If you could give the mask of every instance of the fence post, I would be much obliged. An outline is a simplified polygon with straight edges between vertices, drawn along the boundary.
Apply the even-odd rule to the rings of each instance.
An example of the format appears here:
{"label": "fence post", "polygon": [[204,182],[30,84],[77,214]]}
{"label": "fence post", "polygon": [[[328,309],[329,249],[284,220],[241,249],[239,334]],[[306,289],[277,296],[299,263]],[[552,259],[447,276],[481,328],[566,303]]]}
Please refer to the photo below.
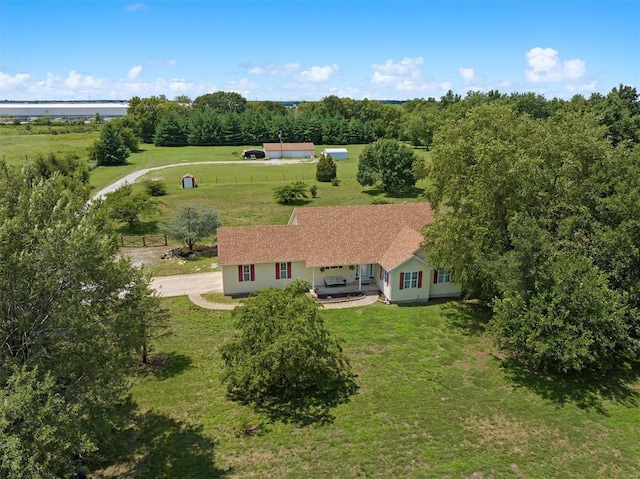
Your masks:
{"label": "fence post", "polygon": [[167,236],[165,233],[164,238],[164,245],[166,246],[168,245],[167,240]]}
{"label": "fence post", "polygon": [[143,234],[142,239],[143,247],[147,247],[146,246],[145,236]]}

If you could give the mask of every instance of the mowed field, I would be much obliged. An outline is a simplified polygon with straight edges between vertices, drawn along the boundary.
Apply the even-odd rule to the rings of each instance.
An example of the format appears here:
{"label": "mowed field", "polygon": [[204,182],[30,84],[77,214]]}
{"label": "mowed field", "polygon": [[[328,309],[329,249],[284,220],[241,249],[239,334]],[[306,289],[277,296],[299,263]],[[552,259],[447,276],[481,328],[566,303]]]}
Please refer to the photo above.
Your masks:
{"label": "mowed field", "polygon": [[634,478],[640,469],[640,424],[638,383],[624,378],[554,379],[533,374],[503,361],[485,332],[486,310],[473,302],[454,301],[402,307],[379,304],[361,309],[328,310],[321,313],[331,334],[344,339],[345,350],[356,373],[359,390],[348,402],[332,410],[328,422],[303,425],[269,417],[227,399],[221,379],[223,367],[218,348],[234,333],[231,313],[202,310],[183,297],[164,302],[170,311],[173,334],[156,344],[163,367],[134,378],[135,425],[123,433],[124,460],[100,471],[93,477],[186,478],[222,477],[244,478]]}

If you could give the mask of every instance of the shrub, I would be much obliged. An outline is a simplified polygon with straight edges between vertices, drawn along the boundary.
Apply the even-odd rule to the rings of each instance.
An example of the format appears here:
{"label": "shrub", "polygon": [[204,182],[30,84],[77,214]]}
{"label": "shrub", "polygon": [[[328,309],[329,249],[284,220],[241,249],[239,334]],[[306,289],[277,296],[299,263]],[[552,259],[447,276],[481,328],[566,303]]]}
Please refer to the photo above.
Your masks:
{"label": "shrub", "polygon": [[311,194],[312,198],[316,198],[317,197],[317,193],[318,189],[317,185],[312,185],[309,190]]}
{"label": "shrub", "polygon": [[290,204],[307,198],[307,186],[302,180],[289,184],[274,188],[274,196],[277,201],[282,204]]}
{"label": "shrub", "polygon": [[163,196],[167,194],[167,189],[165,184],[163,180],[156,178],[148,178],[143,180],[144,187],[146,188],[148,195],[156,197]]}
{"label": "shrub", "polygon": [[337,174],[337,166],[331,157],[331,155],[327,155],[327,156],[320,159],[317,165],[316,172],[316,180],[322,182],[330,182],[336,178]]}

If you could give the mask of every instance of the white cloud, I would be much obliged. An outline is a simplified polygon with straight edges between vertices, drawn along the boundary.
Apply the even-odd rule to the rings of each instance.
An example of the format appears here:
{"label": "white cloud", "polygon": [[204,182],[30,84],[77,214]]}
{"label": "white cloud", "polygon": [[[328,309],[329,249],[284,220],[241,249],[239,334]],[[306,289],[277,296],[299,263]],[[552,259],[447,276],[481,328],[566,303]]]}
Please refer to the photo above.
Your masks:
{"label": "white cloud", "polygon": [[395,86],[400,90],[406,90],[408,84],[413,84],[422,82],[422,66],[425,60],[421,57],[413,58],[406,57],[397,62],[390,59],[383,63],[375,63],[371,66],[374,71],[371,80],[374,85],[383,86]]}
{"label": "white cloud", "polygon": [[20,73],[13,76],[0,72],[0,90],[10,89],[18,87],[27,83],[31,78],[29,74],[25,73]]}
{"label": "white cloud", "polygon": [[525,76],[528,81],[533,83],[548,82],[560,82],[578,79],[583,77],[586,72],[586,64],[583,60],[577,59],[566,60],[561,62],[558,56],[558,51],[551,48],[544,48],[536,47],[526,52],[527,63],[529,68],[525,70]]}
{"label": "white cloud", "polygon": [[473,68],[459,68],[458,71],[460,75],[465,83],[466,84],[472,82],[476,79],[475,74],[475,69]]}
{"label": "white cloud", "polygon": [[168,66],[172,67],[177,65],[177,61],[173,59],[165,61],[150,60],[146,62],[148,63],[146,64],[153,66]]}
{"label": "white cloud", "polygon": [[[424,78],[422,70],[424,63],[424,57],[410,58],[406,57],[399,61],[389,60],[383,63],[374,63],[372,66],[373,72],[371,80],[372,84],[378,87],[387,87],[402,93],[403,97],[414,95],[422,95],[437,96],[443,94],[454,86],[452,82],[446,81],[442,82],[434,81],[428,81]],[[389,98],[390,93],[385,93],[379,92],[375,96]]]}
{"label": "white cloud", "polygon": [[416,77],[421,76],[420,70],[424,62],[423,57],[410,58],[406,57],[399,62],[395,62],[390,59],[382,64],[374,63],[372,67],[375,73],[377,73],[382,77]]}
{"label": "white cloud", "polygon": [[127,74],[127,80],[132,81],[139,79],[142,72],[142,66],[138,65],[132,68],[131,68]]}
{"label": "white cloud", "polygon": [[597,81],[592,81],[592,82],[579,85],[567,85],[567,90],[570,92],[575,94],[590,93],[597,91]]}
{"label": "white cloud", "polygon": [[95,88],[98,89],[104,85],[105,81],[104,79],[97,78],[87,75],[83,75],[72,70],[64,81],[64,85],[72,90],[79,89]]}
{"label": "white cloud", "polygon": [[183,79],[172,79],[169,83],[169,90],[173,93],[179,93],[181,94],[187,92],[189,84]]}
{"label": "white cloud", "polygon": [[143,3],[135,3],[133,4],[128,4],[126,7],[126,11],[133,12],[141,11],[147,9],[147,6]]}
{"label": "white cloud", "polygon": [[260,85],[248,79],[244,78],[243,79],[231,81],[225,84],[224,91],[230,91],[238,93],[245,97],[255,97]]}
{"label": "white cloud", "polygon": [[328,81],[333,74],[338,71],[338,64],[334,64],[330,66],[313,66],[308,69],[301,72],[298,77],[301,81],[311,83],[317,83],[324,82]]}
{"label": "white cloud", "polygon": [[247,69],[247,73],[254,75],[282,76],[290,76],[296,72],[301,68],[299,63],[287,63],[283,65],[276,65],[270,64],[261,66],[259,65],[255,65]]}

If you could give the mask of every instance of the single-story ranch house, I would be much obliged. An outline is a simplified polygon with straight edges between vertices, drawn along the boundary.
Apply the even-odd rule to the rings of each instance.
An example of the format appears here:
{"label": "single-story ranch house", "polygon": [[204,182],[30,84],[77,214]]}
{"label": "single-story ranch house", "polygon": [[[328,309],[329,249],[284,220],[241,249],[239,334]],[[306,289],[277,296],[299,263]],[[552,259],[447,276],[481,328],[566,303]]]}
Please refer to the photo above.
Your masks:
{"label": "single-story ranch house", "polygon": [[427,255],[421,247],[423,239],[420,229],[433,218],[429,203],[394,204],[295,208],[287,225],[235,227],[218,228],[218,250],[223,279],[223,291],[225,295],[240,296],[269,287],[282,288],[295,279],[309,280],[313,289],[339,287],[350,285],[360,292],[364,286],[377,288],[389,302],[427,301],[431,298],[458,296],[461,288],[451,281],[451,274],[445,269],[429,264]]}
{"label": "single-story ranch house", "polygon": [[292,158],[315,158],[315,145],[311,141],[306,143],[263,143],[263,148],[267,158],[271,159]]}

